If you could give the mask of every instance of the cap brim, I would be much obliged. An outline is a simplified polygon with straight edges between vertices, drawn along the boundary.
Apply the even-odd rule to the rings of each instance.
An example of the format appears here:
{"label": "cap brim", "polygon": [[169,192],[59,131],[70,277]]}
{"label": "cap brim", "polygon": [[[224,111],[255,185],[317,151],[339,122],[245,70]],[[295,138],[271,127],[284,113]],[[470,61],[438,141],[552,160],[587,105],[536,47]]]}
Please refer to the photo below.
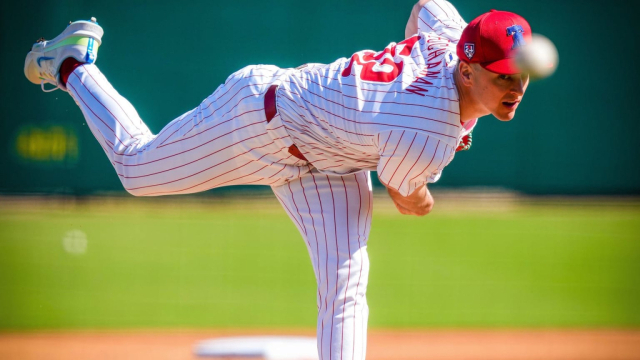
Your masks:
{"label": "cap brim", "polygon": [[481,63],[481,66],[487,70],[494,73],[507,75],[511,75],[520,73],[521,71],[517,65],[514,58],[509,58],[503,59],[497,61],[486,63]]}

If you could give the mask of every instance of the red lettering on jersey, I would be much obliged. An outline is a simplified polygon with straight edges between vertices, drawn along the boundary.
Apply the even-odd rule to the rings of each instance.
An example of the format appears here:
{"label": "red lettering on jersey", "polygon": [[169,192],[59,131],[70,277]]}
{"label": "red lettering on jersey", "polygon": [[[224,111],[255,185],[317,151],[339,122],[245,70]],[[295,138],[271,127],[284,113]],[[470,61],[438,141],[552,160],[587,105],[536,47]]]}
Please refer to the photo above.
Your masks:
{"label": "red lettering on jersey", "polygon": [[424,96],[429,90],[419,85],[433,85],[433,83],[423,78],[425,77],[429,77],[433,78],[433,76],[427,76],[429,73],[426,67],[419,72],[419,77],[407,88],[407,92],[413,93],[417,95]]}
{"label": "red lettering on jersey", "polygon": [[[426,67],[421,70],[418,74],[419,77],[415,79],[413,83],[407,87],[406,91],[417,95],[424,96],[429,90],[423,86],[433,85],[434,84],[425,78],[437,79],[441,76],[439,71],[429,71],[429,69],[437,66],[443,62],[439,61],[440,62],[426,64]],[[432,56],[430,52],[428,56]],[[441,56],[444,52],[440,53]]]}
{"label": "red lettering on jersey", "polygon": [[426,94],[428,91],[428,89],[418,86],[414,84],[412,84],[407,88],[407,92],[413,93],[417,95],[424,96],[426,96]]}
{"label": "red lettering on jersey", "polygon": [[427,50],[430,51],[434,49],[435,48],[439,49],[448,47],[448,46],[450,42],[448,41],[428,41],[428,43]]}
{"label": "red lettering on jersey", "polygon": [[438,48],[437,50],[431,51],[427,54],[426,61],[429,62],[425,65],[427,65],[426,70],[438,67],[442,64],[442,58],[441,60],[436,62],[434,61],[435,59],[440,57],[446,53],[447,49]]}
{"label": "red lettering on jersey", "polygon": [[427,63],[427,68],[430,69],[437,67],[441,64],[442,64],[442,61],[438,61],[438,62]]}
{"label": "red lettering on jersey", "polygon": [[389,46],[382,51],[377,53],[370,51],[364,51],[357,53],[352,56],[349,65],[342,71],[342,76],[346,77],[351,75],[354,64],[362,66],[360,73],[361,80],[366,81],[385,83],[393,82],[401,74],[404,64],[404,60],[400,58],[398,63],[393,59],[397,56],[409,56],[415,43],[421,38],[418,34],[397,44],[393,44]]}
{"label": "red lettering on jersey", "polygon": [[428,37],[430,38],[427,41],[427,51],[430,51],[436,48],[440,49],[448,47],[450,43],[451,45],[451,41],[439,37],[437,38]]}
{"label": "red lettering on jersey", "polygon": [[427,71],[424,77],[433,78],[438,78],[440,73],[438,72]]}
{"label": "red lettering on jersey", "polygon": [[436,50],[428,53],[428,55],[426,61],[431,61],[440,56],[444,54],[447,50],[448,49],[438,49]]}
{"label": "red lettering on jersey", "polygon": [[433,85],[433,83],[423,78],[418,78],[415,80],[415,84],[416,83],[427,85]]}

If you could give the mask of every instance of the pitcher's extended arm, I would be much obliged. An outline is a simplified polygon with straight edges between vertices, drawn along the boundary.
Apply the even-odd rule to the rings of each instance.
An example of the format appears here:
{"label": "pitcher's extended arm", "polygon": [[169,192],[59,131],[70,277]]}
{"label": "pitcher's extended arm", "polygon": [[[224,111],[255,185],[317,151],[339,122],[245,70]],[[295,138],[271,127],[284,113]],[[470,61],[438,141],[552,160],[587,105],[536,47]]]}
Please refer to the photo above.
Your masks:
{"label": "pitcher's extended arm", "polygon": [[413,6],[411,14],[405,29],[405,38],[408,38],[414,35],[418,32],[418,19],[420,11],[423,6],[431,0],[421,0]]}

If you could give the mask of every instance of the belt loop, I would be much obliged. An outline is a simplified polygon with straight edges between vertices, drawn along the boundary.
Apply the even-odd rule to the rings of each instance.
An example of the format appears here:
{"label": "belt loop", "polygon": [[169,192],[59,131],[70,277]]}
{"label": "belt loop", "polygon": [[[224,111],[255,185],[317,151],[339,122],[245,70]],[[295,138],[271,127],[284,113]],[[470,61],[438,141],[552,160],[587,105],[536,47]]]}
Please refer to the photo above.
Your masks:
{"label": "belt loop", "polygon": [[[271,85],[265,94],[264,99],[264,110],[266,118],[266,122],[268,123],[274,118],[277,113],[276,100],[276,91],[279,85]],[[300,151],[295,144],[289,147],[288,152],[292,155],[299,159],[305,161],[309,162]]]}
{"label": "belt loop", "polygon": [[265,94],[264,99],[264,108],[267,124],[274,118],[277,113],[275,94],[278,87],[278,85],[271,85]]}

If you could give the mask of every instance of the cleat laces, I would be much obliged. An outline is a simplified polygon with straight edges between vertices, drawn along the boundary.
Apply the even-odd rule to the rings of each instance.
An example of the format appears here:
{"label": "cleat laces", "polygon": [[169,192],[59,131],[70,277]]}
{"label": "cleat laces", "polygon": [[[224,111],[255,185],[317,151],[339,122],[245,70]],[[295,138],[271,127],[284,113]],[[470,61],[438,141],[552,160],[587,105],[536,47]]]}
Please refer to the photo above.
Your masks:
{"label": "cleat laces", "polygon": [[[61,88],[57,85],[57,83],[55,83],[49,80],[44,80],[44,78],[41,82],[41,88],[43,92],[52,92]],[[52,88],[47,90],[45,87],[45,83],[47,83],[56,86]]]}

